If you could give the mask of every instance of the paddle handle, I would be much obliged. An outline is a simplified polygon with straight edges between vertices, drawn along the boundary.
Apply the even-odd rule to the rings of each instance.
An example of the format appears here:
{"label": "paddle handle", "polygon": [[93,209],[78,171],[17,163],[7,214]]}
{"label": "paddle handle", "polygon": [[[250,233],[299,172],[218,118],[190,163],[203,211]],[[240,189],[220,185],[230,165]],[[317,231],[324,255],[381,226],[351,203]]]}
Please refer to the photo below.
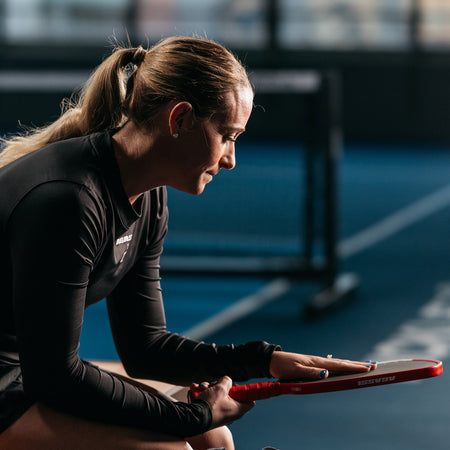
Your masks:
{"label": "paddle handle", "polygon": [[[258,383],[254,383],[239,385],[233,385],[229,392],[229,396],[235,400],[241,402],[249,402],[266,399],[286,393],[283,385],[278,382],[260,382]],[[204,390],[196,386],[191,386],[190,391],[192,398],[197,398],[202,391]]]}

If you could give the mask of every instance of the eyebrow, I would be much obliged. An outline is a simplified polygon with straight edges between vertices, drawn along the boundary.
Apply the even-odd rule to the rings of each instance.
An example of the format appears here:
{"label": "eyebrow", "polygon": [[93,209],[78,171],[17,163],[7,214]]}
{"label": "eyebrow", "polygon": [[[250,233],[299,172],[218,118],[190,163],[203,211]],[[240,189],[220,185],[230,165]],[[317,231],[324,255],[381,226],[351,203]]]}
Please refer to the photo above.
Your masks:
{"label": "eyebrow", "polygon": [[224,130],[229,131],[236,133],[242,133],[246,131],[246,129],[245,128],[237,127],[229,126],[231,127],[224,127]]}

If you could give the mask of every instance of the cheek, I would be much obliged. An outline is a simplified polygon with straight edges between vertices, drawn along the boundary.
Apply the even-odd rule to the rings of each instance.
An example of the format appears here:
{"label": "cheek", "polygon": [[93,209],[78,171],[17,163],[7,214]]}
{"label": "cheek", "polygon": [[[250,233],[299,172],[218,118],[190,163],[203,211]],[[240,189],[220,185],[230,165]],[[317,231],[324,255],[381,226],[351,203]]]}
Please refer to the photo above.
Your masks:
{"label": "cheek", "polygon": [[208,130],[203,130],[191,138],[188,147],[190,164],[192,165],[204,167],[209,167],[217,164],[221,157],[224,149],[223,148],[222,136],[216,132]]}
{"label": "cheek", "polygon": [[200,166],[208,168],[217,164],[220,159],[222,154],[222,150],[221,146],[214,143],[209,144],[211,145],[205,145],[198,151],[196,159],[197,162]]}

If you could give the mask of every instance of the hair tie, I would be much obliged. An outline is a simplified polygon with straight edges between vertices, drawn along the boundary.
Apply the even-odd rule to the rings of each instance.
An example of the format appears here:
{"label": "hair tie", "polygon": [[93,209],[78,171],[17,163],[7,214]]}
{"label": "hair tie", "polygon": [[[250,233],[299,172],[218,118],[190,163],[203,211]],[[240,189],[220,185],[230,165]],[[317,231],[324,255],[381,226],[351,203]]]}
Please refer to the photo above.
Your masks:
{"label": "hair tie", "polygon": [[134,52],[131,61],[133,62],[132,63],[139,67],[144,60],[146,55],[147,55],[147,50],[146,50],[141,46],[140,46],[136,48],[135,47]]}

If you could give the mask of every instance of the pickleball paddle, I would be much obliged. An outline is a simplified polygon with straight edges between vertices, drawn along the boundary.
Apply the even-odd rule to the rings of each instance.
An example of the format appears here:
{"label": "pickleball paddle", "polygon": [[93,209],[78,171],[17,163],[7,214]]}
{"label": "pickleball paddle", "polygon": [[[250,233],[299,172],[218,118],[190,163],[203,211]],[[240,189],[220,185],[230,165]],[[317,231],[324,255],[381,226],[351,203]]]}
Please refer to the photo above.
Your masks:
{"label": "pickleball paddle", "polygon": [[[264,382],[236,385],[232,386],[229,392],[230,397],[241,402],[247,402],[265,399],[285,394],[299,395],[313,394],[372,387],[423,379],[437,376],[443,373],[442,361],[422,359],[403,359],[391,361],[378,362],[376,369],[363,373],[342,374],[332,375],[325,379],[312,381]],[[197,397],[203,389],[193,386],[190,391],[193,398]]]}

